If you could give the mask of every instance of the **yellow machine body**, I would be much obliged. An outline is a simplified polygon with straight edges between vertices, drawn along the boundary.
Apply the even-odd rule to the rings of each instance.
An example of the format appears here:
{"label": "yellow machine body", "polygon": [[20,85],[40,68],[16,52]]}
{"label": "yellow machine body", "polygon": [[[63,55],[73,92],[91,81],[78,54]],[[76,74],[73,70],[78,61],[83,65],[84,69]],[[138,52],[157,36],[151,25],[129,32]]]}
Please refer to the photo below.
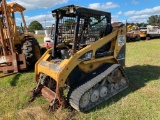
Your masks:
{"label": "yellow machine body", "polygon": [[[124,45],[126,44],[126,39],[125,37],[126,33],[126,29],[127,28],[123,27],[113,31],[112,33],[89,45],[79,51],[73,55],[68,59],[64,59],[59,65],[51,62],[47,61],[51,55],[51,53],[52,49],[47,50],[43,55],[37,62],[35,66],[35,77],[37,82],[38,82],[40,73],[43,73],[50,76],[51,77],[58,83],[60,87],[63,87],[65,82],[66,82],[68,76],[74,68],[78,65],[84,72],[89,73],[96,69],[97,68],[104,63],[111,63],[120,64],[117,59],[117,57],[119,53],[123,46]],[[101,58],[95,58],[95,53],[97,49],[107,42],[108,42],[112,41],[110,51],[114,51],[114,53],[113,55]],[[87,52],[89,51],[92,51],[92,56],[90,60],[88,61],[83,60],[79,60],[79,58]],[[124,39],[121,41],[122,36]]]}
{"label": "yellow machine body", "polygon": [[[56,109],[58,102],[60,106],[67,100],[71,106],[77,110],[82,112],[86,111],[95,106],[99,104],[98,97],[101,102],[126,88],[128,85],[128,81],[125,73],[123,69],[125,66],[125,60],[126,38],[126,27],[121,23],[114,24],[114,28],[112,28],[111,21],[111,14],[107,12],[91,9],[73,5],[68,6],[62,7],[52,11],[53,16],[56,18],[55,30],[54,37],[53,48],[46,51],[43,55],[37,62],[35,66],[35,79],[37,83],[37,87],[34,91],[34,95],[37,93],[41,93],[47,100],[51,102],[50,106]],[[64,93],[67,87],[69,90],[66,96]],[[107,91],[111,91],[108,93]],[[92,93],[89,95],[87,94]]]}

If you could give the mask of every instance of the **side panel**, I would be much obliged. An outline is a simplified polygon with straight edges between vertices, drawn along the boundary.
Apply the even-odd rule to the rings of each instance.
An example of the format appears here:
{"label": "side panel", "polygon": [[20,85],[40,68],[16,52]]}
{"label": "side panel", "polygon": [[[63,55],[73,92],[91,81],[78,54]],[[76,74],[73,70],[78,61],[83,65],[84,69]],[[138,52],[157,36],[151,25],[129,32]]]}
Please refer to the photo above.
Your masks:
{"label": "side panel", "polygon": [[121,63],[122,68],[123,67],[125,66],[125,62],[126,50],[126,32],[125,27],[124,27],[120,28],[120,29],[118,33],[116,44],[116,46],[114,52],[114,56],[118,62],[120,65]]}
{"label": "side panel", "polygon": [[123,45],[123,46],[120,50],[116,58],[117,59],[119,64],[124,67],[125,65],[125,59],[126,53],[125,55],[126,51],[126,45]]}

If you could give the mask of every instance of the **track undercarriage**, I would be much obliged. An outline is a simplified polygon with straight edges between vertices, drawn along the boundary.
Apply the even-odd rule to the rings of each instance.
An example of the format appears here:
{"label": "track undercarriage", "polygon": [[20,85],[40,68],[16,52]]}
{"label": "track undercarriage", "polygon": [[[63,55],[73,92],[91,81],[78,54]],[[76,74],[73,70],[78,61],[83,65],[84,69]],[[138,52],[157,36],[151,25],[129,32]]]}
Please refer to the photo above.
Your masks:
{"label": "track undercarriage", "polygon": [[[123,70],[118,64],[115,64],[113,65],[101,73],[96,75],[96,76],[88,80],[79,86],[78,86],[69,92],[69,102],[72,107],[77,110],[83,112],[85,112],[89,110],[105,100],[106,100],[123,90],[128,87],[128,80]],[[92,73],[95,74],[97,73]]]}

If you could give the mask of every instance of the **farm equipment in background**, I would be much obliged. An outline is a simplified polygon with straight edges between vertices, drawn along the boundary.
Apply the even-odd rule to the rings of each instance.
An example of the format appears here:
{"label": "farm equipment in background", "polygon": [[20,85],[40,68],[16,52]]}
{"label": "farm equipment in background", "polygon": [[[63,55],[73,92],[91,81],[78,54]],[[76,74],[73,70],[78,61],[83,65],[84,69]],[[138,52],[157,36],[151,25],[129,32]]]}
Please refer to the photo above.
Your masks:
{"label": "farm equipment in background", "polygon": [[139,27],[135,25],[134,24],[133,29],[130,30],[132,31],[127,32],[127,41],[136,41],[141,39],[142,41],[142,39],[146,39],[147,33],[147,28],[145,27],[141,27],[137,28]]}
{"label": "farm equipment in background", "polygon": [[133,25],[132,28],[133,31],[138,30],[140,28],[136,25]]}
{"label": "farm equipment in background", "polygon": [[140,40],[139,29],[137,25],[133,25],[132,27],[132,25],[128,25],[127,28],[126,40],[129,41],[136,41]]}
{"label": "farm equipment in background", "polygon": [[140,40],[140,36],[138,31],[138,34],[137,31],[130,31],[132,32],[127,32],[126,36],[126,40],[129,42],[130,41],[136,41]]}
{"label": "farm equipment in background", "polygon": [[130,32],[132,28],[132,25],[127,25],[127,32]]}
{"label": "farm equipment in background", "polygon": [[53,44],[54,34],[54,26],[53,24],[51,30],[45,30],[45,33],[44,42],[43,46],[48,49],[51,48],[52,48]]}
{"label": "farm equipment in background", "polygon": [[152,38],[159,37],[160,37],[160,26],[157,26],[147,25],[147,32],[146,39],[149,40]]}
{"label": "farm equipment in background", "polygon": [[[0,0],[0,71],[7,74],[0,77],[4,77],[13,74],[17,73],[19,70],[23,70],[34,66],[35,62],[41,57],[41,54],[40,47],[37,41],[33,36],[28,34],[28,32],[25,20],[23,15],[23,11],[26,10],[25,8],[20,5],[16,3],[11,3],[7,4],[5,0]],[[15,20],[15,16],[14,14],[15,12],[19,12],[21,15],[24,26],[25,27],[21,26],[22,28],[18,30],[16,24]]]}
{"label": "farm equipment in background", "polygon": [[144,39],[146,39],[147,33],[147,28],[145,27],[140,27],[139,29],[139,33],[141,40]]}
{"label": "farm equipment in background", "polygon": [[53,45],[53,49],[48,49],[38,61],[35,66],[35,79],[37,86],[33,91],[33,96],[30,101],[34,100],[37,94],[40,94],[46,98],[50,103],[50,109],[54,111],[62,107],[65,103],[69,103],[73,108],[79,111],[84,112],[89,111],[89,110],[105,100],[106,100],[128,87],[128,80],[125,72],[123,68],[125,65],[126,37],[126,26],[115,26],[112,29],[111,20],[111,13],[92,9],[87,8],[73,5],[69,5],[64,7],[59,8],[52,11],[52,14],[55,18],[55,29]]}
{"label": "farm equipment in background", "polygon": [[52,48],[53,44],[53,40],[51,36],[51,34],[46,33],[46,30],[45,32],[44,42],[43,46],[48,49],[51,48]]}
{"label": "farm equipment in background", "polygon": [[127,25],[127,32],[129,32],[134,31],[139,29],[140,28],[136,25]]}

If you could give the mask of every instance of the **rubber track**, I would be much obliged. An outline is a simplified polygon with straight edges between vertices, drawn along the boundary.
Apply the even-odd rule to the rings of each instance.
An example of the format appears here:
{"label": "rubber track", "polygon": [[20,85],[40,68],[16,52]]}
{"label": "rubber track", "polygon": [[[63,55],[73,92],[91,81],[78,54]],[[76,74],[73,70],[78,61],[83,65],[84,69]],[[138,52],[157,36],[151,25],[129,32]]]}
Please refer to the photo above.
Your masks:
{"label": "rubber track", "polygon": [[[79,86],[72,91],[70,91],[70,95],[69,102],[72,107],[78,111],[85,112],[89,110],[105,100],[106,100],[123,90],[127,88],[128,86],[128,79],[125,73],[125,72],[122,67],[118,64],[113,64],[113,65],[100,74],[93,78],[89,80],[85,83],[80,86]],[[86,108],[81,109],[80,107],[79,109],[79,103],[81,96],[95,85],[107,76],[113,71],[117,68],[120,68],[122,73],[125,78],[127,82],[126,86],[120,87],[120,89],[119,90],[115,92],[110,94],[103,98],[99,98],[99,100],[98,101],[93,103],[91,101],[89,104]]]}

